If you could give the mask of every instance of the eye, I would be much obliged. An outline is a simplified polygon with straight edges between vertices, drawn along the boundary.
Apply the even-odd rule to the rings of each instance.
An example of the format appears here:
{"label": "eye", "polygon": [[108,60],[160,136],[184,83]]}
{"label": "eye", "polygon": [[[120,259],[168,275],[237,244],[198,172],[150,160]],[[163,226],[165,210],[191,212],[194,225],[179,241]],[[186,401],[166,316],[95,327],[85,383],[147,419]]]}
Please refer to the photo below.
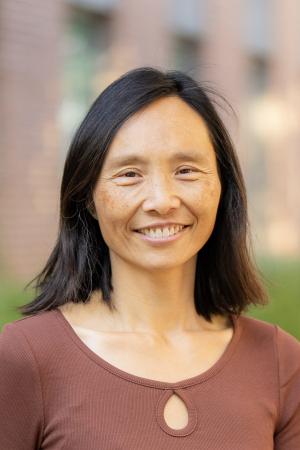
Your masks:
{"label": "eye", "polygon": [[132,178],[135,176],[133,175],[138,175],[138,173],[132,170],[128,171],[124,173],[119,174],[120,177],[124,176],[124,177],[128,178]]}
{"label": "eye", "polygon": [[[178,172],[180,172],[183,174],[187,174],[191,173],[198,172],[198,171],[192,168],[188,167],[185,167],[178,170]],[[186,172],[182,173],[184,171]]]}

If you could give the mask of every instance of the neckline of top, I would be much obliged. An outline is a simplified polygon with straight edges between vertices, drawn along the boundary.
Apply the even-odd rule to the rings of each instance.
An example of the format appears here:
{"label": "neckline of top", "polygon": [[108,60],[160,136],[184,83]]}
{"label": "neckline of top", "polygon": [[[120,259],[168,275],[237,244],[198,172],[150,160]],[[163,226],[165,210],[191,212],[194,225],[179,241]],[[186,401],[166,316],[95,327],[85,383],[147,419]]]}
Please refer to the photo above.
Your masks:
{"label": "neckline of top", "polygon": [[175,382],[169,382],[150,379],[129,373],[113,365],[105,360],[89,348],[80,338],[59,308],[52,309],[52,311],[60,324],[62,325],[67,334],[80,350],[84,353],[97,364],[113,374],[130,382],[150,387],[154,387],[162,389],[178,389],[202,383],[207,380],[218,374],[228,361],[229,361],[235,350],[239,341],[242,330],[242,322],[243,316],[238,316],[234,314],[230,314],[230,318],[233,326],[233,336],[222,354],[213,366],[198,375],[182,380]]}

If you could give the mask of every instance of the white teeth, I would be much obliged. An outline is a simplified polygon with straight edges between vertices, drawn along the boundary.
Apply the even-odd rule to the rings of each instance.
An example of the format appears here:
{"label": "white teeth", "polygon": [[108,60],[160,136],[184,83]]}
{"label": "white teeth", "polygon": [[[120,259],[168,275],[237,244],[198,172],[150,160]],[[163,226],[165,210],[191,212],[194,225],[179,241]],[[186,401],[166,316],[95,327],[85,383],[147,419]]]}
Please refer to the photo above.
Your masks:
{"label": "white teeth", "polygon": [[159,228],[147,228],[140,230],[139,231],[143,234],[148,236],[152,238],[158,238],[168,237],[178,233],[180,231],[185,227],[181,225],[174,225],[174,226]]}
{"label": "white teeth", "polygon": [[171,228],[164,228],[162,231],[162,236],[165,237],[170,236],[168,235],[173,234],[171,230]]}
{"label": "white teeth", "polygon": [[[150,229],[150,235],[151,237],[155,237],[156,234],[156,230],[155,232],[153,229]],[[158,231],[157,229],[157,233],[161,231],[159,229]]]}

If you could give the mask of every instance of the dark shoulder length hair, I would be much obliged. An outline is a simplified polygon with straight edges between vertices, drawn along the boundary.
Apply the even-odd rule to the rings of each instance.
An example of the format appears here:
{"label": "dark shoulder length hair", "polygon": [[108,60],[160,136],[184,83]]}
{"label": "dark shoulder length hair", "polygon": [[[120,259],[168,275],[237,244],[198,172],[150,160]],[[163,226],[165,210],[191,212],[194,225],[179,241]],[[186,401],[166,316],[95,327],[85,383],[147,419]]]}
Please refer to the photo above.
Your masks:
{"label": "dark shoulder length hair", "polygon": [[57,242],[44,268],[27,286],[35,282],[36,297],[29,303],[16,308],[25,316],[56,308],[68,302],[88,302],[93,291],[100,290],[104,301],[113,309],[111,294],[113,287],[111,283],[111,268],[108,247],[104,241],[97,221],[90,212],[92,201],[92,193],[97,181],[105,156],[116,133],[126,120],[142,108],[159,98],[176,95],[198,112],[206,124],[216,155],[222,191],[214,229],[209,239],[198,253],[197,259],[194,297],[196,311],[211,322],[211,314],[239,315],[252,304],[268,304],[268,296],[259,271],[254,261],[249,233],[246,192],[240,165],[229,135],[214,106],[214,100],[208,95],[212,92],[186,74],[179,71],[162,71],[149,67],[142,67],[128,72],[108,86],[95,100],[74,136],[66,158],[62,180],[60,198],[60,218]]}

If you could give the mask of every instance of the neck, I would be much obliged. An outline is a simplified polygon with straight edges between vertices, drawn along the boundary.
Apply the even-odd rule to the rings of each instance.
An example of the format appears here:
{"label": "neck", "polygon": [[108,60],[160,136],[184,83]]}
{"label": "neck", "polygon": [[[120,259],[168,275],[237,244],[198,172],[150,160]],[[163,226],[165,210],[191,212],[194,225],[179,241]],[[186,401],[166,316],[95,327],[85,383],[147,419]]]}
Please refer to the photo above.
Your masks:
{"label": "neck", "polygon": [[[185,265],[169,269],[149,272],[150,271],[137,267],[133,267],[125,262],[113,257],[112,262],[112,282],[113,288],[112,301],[116,309],[111,314],[114,329],[125,332],[146,333],[162,336],[170,336],[179,333],[185,333],[199,331],[212,331],[226,328],[225,318],[221,316],[215,316],[211,324],[197,313],[194,304],[194,290],[196,263],[196,258],[188,261]],[[96,300],[99,306],[99,292]]]}

